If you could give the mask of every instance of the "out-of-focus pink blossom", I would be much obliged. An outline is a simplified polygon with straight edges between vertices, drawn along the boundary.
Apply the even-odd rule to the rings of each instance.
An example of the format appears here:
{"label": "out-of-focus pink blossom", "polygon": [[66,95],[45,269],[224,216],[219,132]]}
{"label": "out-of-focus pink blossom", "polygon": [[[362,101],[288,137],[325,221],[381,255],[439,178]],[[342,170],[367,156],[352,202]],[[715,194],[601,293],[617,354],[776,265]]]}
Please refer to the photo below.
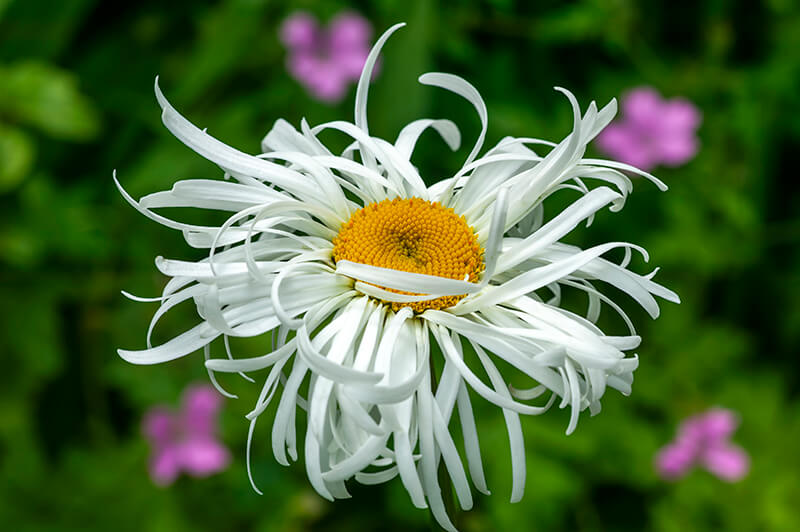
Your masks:
{"label": "out-of-focus pink blossom", "polygon": [[688,418],[679,427],[675,440],[662,448],[657,455],[655,461],[656,469],[663,478],[674,480],[683,476],[695,466],[703,467],[721,479],[732,482],[742,479],[749,470],[749,457],[744,450],[729,441],[738,426],[738,419],[732,411],[720,408],[715,408]]}
{"label": "out-of-focus pink blossom", "polygon": [[150,476],[157,485],[170,485],[182,471],[194,477],[204,477],[225,469],[230,462],[230,454],[227,448],[217,440],[217,415],[223,399],[211,386],[198,385],[187,388],[184,393],[181,408],[176,412],[164,406],[153,407],[144,417],[141,429],[151,445],[151,454],[149,466]]}
{"label": "out-of-focus pink blossom", "polygon": [[664,100],[654,88],[642,87],[630,91],[622,97],[622,117],[604,129],[597,138],[597,144],[600,149],[612,157],[641,169],[648,170],[658,165],[679,166],[694,157],[700,145],[695,132],[702,120],[701,113],[691,102],[683,98]]}
{"label": "out-of-focus pink blossom", "polygon": [[304,12],[298,12],[287,18],[280,28],[280,39],[288,49],[287,68],[290,74],[308,89],[313,96],[321,101],[332,102],[340,101],[345,95],[349,85],[358,79],[370,50],[370,39],[372,35],[372,27],[366,19],[354,12],[344,12],[335,17],[326,28],[322,28],[314,16]]}

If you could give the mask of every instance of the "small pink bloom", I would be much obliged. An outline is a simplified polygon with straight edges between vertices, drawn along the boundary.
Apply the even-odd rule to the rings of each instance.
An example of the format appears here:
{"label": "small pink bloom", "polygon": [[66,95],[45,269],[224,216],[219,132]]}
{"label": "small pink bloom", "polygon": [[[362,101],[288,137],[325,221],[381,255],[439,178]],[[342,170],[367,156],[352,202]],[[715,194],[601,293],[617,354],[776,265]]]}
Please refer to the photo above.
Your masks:
{"label": "small pink bloom", "polygon": [[173,482],[182,471],[192,476],[203,477],[224,470],[230,462],[229,450],[216,439],[217,417],[222,399],[214,389],[205,385],[196,385],[186,389],[183,395],[182,408],[176,412],[161,406],[154,407],[144,417],[142,425],[143,434],[150,442],[152,448],[149,468],[151,477],[157,485],[167,485]]}
{"label": "small pink bloom", "polygon": [[715,408],[688,418],[679,426],[675,440],[661,449],[655,457],[655,467],[663,478],[673,480],[683,476],[696,465],[700,465],[721,479],[732,482],[742,479],[749,470],[749,458],[744,450],[728,441],[738,426],[738,420],[732,411],[720,408]]}
{"label": "small pink bloom", "polygon": [[700,145],[695,132],[701,122],[701,115],[698,109],[688,100],[681,98],[664,100],[654,88],[644,87],[631,90],[622,99],[622,117],[610,125],[598,135],[597,146],[612,157],[647,171],[657,165],[677,166],[689,161],[697,152]]}
{"label": "small pink bloom", "polygon": [[321,28],[314,16],[307,13],[299,12],[287,18],[281,26],[280,37],[288,51],[287,62],[287,71],[309,90],[313,96],[321,101],[332,102],[340,101],[345,95],[350,84],[358,80],[370,50],[370,39],[372,35],[372,27],[366,19],[356,13],[346,12],[337,15],[326,28]]}

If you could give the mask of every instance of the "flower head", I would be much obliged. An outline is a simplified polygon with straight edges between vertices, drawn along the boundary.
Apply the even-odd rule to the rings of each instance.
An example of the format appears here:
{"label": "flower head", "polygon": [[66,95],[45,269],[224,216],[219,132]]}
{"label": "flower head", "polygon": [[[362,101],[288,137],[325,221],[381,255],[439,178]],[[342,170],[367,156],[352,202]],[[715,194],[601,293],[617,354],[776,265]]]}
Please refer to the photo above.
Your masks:
{"label": "flower head", "polygon": [[224,470],[230,462],[230,455],[226,447],[216,439],[216,419],[221,403],[221,397],[212,387],[204,385],[190,386],[185,390],[181,409],[176,412],[161,406],[152,408],[144,417],[142,427],[143,433],[150,442],[152,449],[149,469],[153,481],[160,485],[172,484],[182,470],[191,476],[202,477]]}
{"label": "flower head", "polygon": [[597,142],[599,148],[606,153],[622,161],[643,169],[650,169],[657,165],[678,166],[690,160],[697,152],[699,143],[695,133],[701,122],[701,114],[691,102],[682,98],[663,100],[655,89],[647,87],[632,89],[623,98],[622,106],[623,114],[622,119],[610,125],[598,135]]}
{"label": "flower head", "polygon": [[344,12],[335,17],[325,29],[321,28],[315,18],[308,13],[298,12],[286,19],[280,29],[280,38],[288,50],[287,65],[290,74],[305,86],[320,101],[337,102],[343,98],[350,83],[358,79],[370,48],[369,43],[372,33],[372,28],[368,21],[358,14],[351,12]]}
{"label": "flower head", "polygon": [[680,426],[675,440],[661,449],[656,457],[656,467],[660,475],[667,479],[676,479],[683,476],[696,465],[702,466],[721,479],[728,481],[737,481],[744,477],[749,469],[749,459],[744,450],[729,441],[739,423],[735,414],[730,410],[715,408],[688,418]]}
{"label": "flower head", "polygon": [[[405,126],[394,143],[371,135],[367,123],[367,92],[375,62],[387,38],[402,25],[393,26],[379,39],[367,59],[357,87],[354,122],[336,121],[311,127],[304,119],[298,129],[279,119],[262,142],[262,154],[250,155],[223,144],[182,117],[155,86],[165,126],[190,148],[222,168],[228,181],[188,180],[136,201],[117,183],[127,201],[147,217],[183,232],[189,246],[208,250],[208,256],[196,262],[158,258],[155,265],[170,278],[149,331],[166,311],[183,301],[192,301],[201,319],[196,326],[160,346],[138,351],[119,350],[124,359],[137,364],[165,363],[203,348],[212,382],[215,372],[248,372],[268,369],[258,401],[250,414],[250,432],[271,401],[279,401],[272,427],[272,450],[277,461],[285,465],[298,458],[297,409],[308,411],[302,448],[309,480],[318,493],[331,500],[348,496],[345,480],[375,485],[399,477],[416,507],[429,507],[443,528],[454,530],[445,510],[437,472],[444,467],[465,510],[473,504],[467,473],[478,490],[488,494],[471,400],[477,395],[500,408],[506,422],[513,473],[512,501],[521,500],[525,482],[525,451],[519,414],[540,415],[557,402],[571,411],[567,432],[575,430],[581,410],[599,413],[601,399],[609,387],[628,395],[639,358],[626,355],[641,343],[629,318],[618,304],[600,291],[601,282],[628,294],[654,318],[660,313],[656,297],[678,302],[676,294],[628,268],[634,250],[648,260],[645,250],[631,243],[613,242],[582,249],[558,240],[605,207],[621,210],[633,182],[619,170],[636,172],[665,189],[659,180],[624,163],[584,158],[585,146],[610,122],[616,111],[615,101],[599,110],[593,101],[583,113],[572,94],[561,88],[574,112],[572,132],[558,144],[530,138],[505,138],[480,156],[487,126],[487,108],[473,85],[451,74],[428,73],[419,82],[450,91],[472,103],[481,121],[482,129],[462,168],[449,178],[427,187],[410,157],[421,134],[432,127],[454,151],[460,144],[459,130],[447,119],[419,119]],[[152,209],[175,206],[207,208],[233,213],[221,227],[191,225],[166,218]],[[233,355],[228,338],[261,336],[272,340],[265,353],[241,358]],[[606,335],[595,323],[604,308],[619,316],[628,329],[624,335]],[[333,154],[317,137],[325,130],[335,130],[353,139],[343,153]],[[578,291],[589,299],[583,315],[559,307],[563,288]],[[562,212],[545,218],[543,202],[560,191],[579,197]],[[466,452],[466,468],[449,428],[458,416]],[[211,358],[211,343],[220,336],[227,358]],[[521,380],[510,386],[500,367],[515,367]],[[619,264],[603,257],[611,250],[625,251]],[[442,357],[434,375],[431,357]]]}

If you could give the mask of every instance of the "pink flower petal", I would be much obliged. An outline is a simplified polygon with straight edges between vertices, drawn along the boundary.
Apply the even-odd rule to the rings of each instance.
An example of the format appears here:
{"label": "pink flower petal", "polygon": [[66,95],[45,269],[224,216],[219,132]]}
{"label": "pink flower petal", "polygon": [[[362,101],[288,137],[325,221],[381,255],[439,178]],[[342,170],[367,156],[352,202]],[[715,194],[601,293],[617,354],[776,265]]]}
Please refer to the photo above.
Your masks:
{"label": "pink flower petal", "polygon": [[697,456],[697,452],[696,447],[672,443],[662,448],[657,455],[655,461],[656,469],[663,478],[670,479],[678,478],[686,474],[693,464]]}
{"label": "pink flower petal", "polygon": [[356,13],[350,12],[346,12],[338,15],[330,22],[328,27],[329,43],[333,50],[342,49],[351,49],[368,48],[370,39],[372,35],[372,27],[366,19]]}
{"label": "pink flower petal", "polygon": [[205,385],[197,385],[188,388],[184,393],[182,409],[180,413],[181,426],[188,434],[196,434],[211,435],[216,429],[216,418],[223,399],[213,387]]}
{"label": "pink flower petal", "polygon": [[692,159],[696,154],[699,148],[699,144],[696,138],[692,135],[679,134],[677,135],[664,135],[657,139],[654,150],[658,153],[661,163],[668,166],[678,166]]}
{"label": "pink flower petal", "polygon": [[169,441],[175,430],[174,416],[169,410],[163,407],[155,407],[146,413],[142,422],[142,431],[146,438],[150,440],[152,446],[160,446]]}
{"label": "pink flower petal", "polygon": [[332,55],[331,59],[341,70],[342,76],[354,80],[358,80],[362,71],[370,50],[365,47],[363,48],[355,48],[337,51]]}
{"label": "pink flower petal", "polygon": [[151,457],[149,464],[149,469],[150,475],[154,483],[161,486],[165,486],[171,484],[177,477],[180,471],[181,457],[177,447],[173,445],[169,445],[155,452]]}
{"label": "pink flower petal", "polygon": [[744,477],[748,472],[750,463],[749,457],[743,449],[730,443],[724,443],[707,448],[702,454],[701,461],[706,468],[721,479],[731,482],[737,481]]}
{"label": "pink flower petal", "polygon": [[686,134],[693,134],[695,129],[700,125],[702,119],[701,114],[697,107],[689,101],[683,98],[675,98],[664,103],[661,110],[662,115],[660,119],[663,129],[674,131],[680,131]]}
{"label": "pink flower petal", "polygon": [[679,425],[676,440],[685,443],[691,443],[697,445],[701,445],[705,440],[706,435],[705,420],[704,414],[699,414],[687,418]]}
{"label": "pink flower petal", "polygon": [[309,49],[313,47],[319,38],[319,29],[317,21],[313,16],[304,12],[299,12],[292,15],[285,20],[281,26],[279,33],[280,40],[289,48]]}
{"label": "pink flower petal", "polygon": [[739,424],[739,420],[733,411],[721,408],[715,408],[707,411],[704,415],[704,429],[706,438],[712,443],[722,440],[726,440],[732,436]]}
{"label": "pink flower petal", "polygon": [[185,440],[179,448],[181,463],[184,469],[190,474],[194,476],[206,476],[224,470],[230,462],[230,453],[225,447],[216,441],[210,438],[198,438]]}
{"label": "pink flower petal", "polygon": [[313,75],[308,77],[305,84],[314,97],[322,101],[331,102],[338,102],[343,98],[349,85],[349,80],[344,76],[342,71],[334,64],[328,63],[321,63],[319,69],[315,71]]}
{"label": "pink flower petal", "polygon": [[623,119],[629,124],[646,130],[650,130],[658,125],[662,115],[662,109],[663,101],[661,97],[655,89],[648,87],[639,87],[631,90],[624,95],[622,101]]}
{"label": "pink flower petal", "polygon": [[306,83],[309,79],[313,79],[319,69],[321,62],[313,54],[305,52],[290,54],[287,59],[287,69],[291,75],[301,83]]}
{"label": "pink flower petal", "polygon": [[650,146],[646,143],[647,139],[634,129],[623,123],[610,124],[598,136],[596,141],[599,149],[618,160],[645,170],[650,169],[657,162]]}

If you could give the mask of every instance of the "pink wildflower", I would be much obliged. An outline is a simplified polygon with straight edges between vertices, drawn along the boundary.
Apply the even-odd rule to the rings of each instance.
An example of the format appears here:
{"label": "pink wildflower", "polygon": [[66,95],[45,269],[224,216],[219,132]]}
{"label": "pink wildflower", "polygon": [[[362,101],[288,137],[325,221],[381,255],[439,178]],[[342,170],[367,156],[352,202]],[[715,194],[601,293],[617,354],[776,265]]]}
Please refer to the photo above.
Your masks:
{"label": "pink wildflower", "polygon": [[321,28],[313,15],[299,11],[286,19],[280,29],[280,38],[288,50],[287,67],[290,74],[308,89],[313,96],[321,101],[336,102],[343,98],[350,83],[358,80],[370,50],[370,38],[372,34],[372,27],[366,19],[356,13],[346,12],[337,15],[329,24],[327,28]]}
{"label": "pink wildflower", "polygon": [[204,477],[225,469],[231,460],[228,449],[216,439],[216,419],[221,403],[221,397],[212,387],[203,385],[195,385],[184,390],[181,411],[175,412],[163,406],[154,407],[143,418],[142,431],[150,442],[152,449],[149,467],[151,477],[157,485],[170,485],[182,471],[194,477]]}
{"label": "pink wildflower", "polygon": [[597,136],[597,144],[600,149],[612,157],[647,171],[657,165],[678,166],[690,160],[698,152],[699,142],[695,133],[701,122],[701,113],[691,102],[682,98],[664,100],[655,89],[647,87],[632,89],[622,98],[622,118],[611,124]]}
{"label": "pink wildflower", "polygon": [[719,408],[715,408],[686,419],[680,426],[675,440],[662,448],[656,456],[656,468],[662,477],[668,479],[676,479],[683,476],[695,465],[701,466],[725,481],[737,481],[744,477],[749,469],[749,458],[744,450],[728,441],[738,426],[738,420],[732,411]]}

